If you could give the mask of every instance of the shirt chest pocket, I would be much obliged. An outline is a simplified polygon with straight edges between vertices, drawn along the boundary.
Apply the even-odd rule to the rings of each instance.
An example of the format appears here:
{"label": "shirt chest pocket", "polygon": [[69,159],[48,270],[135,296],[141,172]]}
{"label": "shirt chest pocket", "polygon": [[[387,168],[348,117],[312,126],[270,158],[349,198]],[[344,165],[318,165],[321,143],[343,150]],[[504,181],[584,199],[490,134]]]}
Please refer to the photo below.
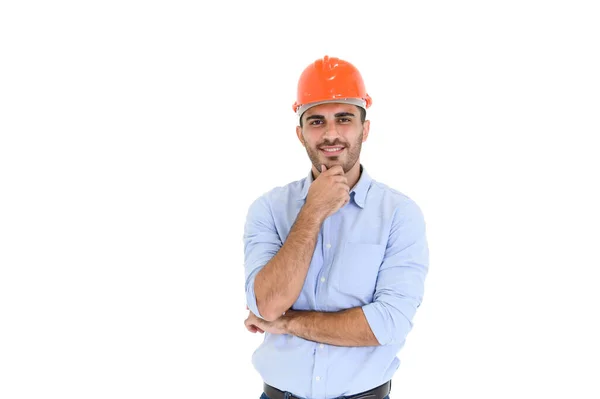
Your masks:
{"label": "shirt chest pocket", "polygon": [[384,257],[386,245],[347,242],[341,257],[341,261],[339,265],[339,288],[342,293],[361,300],[361,302],[370,303],[372,300],[376,285],[379,269]]}

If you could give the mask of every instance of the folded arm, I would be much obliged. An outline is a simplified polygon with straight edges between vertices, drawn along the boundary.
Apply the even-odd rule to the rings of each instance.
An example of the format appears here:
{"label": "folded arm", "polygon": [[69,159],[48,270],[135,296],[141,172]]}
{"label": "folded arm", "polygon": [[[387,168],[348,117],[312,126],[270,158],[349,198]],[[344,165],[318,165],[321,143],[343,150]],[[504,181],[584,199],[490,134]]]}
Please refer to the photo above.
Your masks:
{"label": "folded arm", "polygon": [[361,308],[352,308],[343,311],[337,312],[295,311],[289,311],[282,317],[286,333],[312,341],[329,344],[330,345],[351,347],[360,346],[375,346],[379,344],[369,325]]}
{"label": "folded arm", "polygon": [[252,312],[259,317],[269,321],[275,320],[281,316],[284,311],[288,310],[297,299],[303,286],[310,265],[321,226],[323,220],[306,207],[303,207],[296,219],[284,244],[276,231],[274,220],[267,199],[263,196],[253,203],[249,211],[244,233],[246,280],[246,292],[247,304]]}

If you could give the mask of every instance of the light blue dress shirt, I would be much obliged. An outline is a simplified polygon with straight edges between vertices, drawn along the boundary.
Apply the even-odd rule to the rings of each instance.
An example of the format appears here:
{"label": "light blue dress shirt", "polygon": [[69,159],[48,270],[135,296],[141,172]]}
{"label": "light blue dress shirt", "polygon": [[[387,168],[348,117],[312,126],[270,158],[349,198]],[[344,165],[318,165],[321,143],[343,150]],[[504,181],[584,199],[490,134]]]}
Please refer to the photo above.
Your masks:
{"label": "light blue dress shirt", "polygon": [[[323,222],[303,288],[292,309],[334,312],[355,307],[361,307],[372,330],[380,345],[368,347],[343,347],[324,344],[285,334],[265,334],[263,342],[252,355],[252,363],[265,382],[283,391],[288,391],[299,397],[314,399],[328,399],[362,392],[378,386],[391,379],[400,363],[397,356],[412,326],[412,320],[423,299],[425,279],[430,265],[424,217],[418,205],[406,195],[372,179],[362,165],[360,179],[350,192],[350,202]],[[250,310],[259,317],[254,290],[255,276],[278,251],[285,241],[305,201],[313,177],[311,171],[307,177],[282,187],[277,187],[259,197],[250,205],[244,229],[245,281],[247,304]]]}

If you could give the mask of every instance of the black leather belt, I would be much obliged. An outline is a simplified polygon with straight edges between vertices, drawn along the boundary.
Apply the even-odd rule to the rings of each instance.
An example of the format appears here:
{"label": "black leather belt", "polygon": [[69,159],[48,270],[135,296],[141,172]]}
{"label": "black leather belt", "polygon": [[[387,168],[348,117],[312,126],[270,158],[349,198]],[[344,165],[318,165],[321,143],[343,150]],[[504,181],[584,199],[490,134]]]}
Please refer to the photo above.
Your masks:
{"label": "black leather belt", "polygon": [[[347,399],[383,399],[388,396],[391,390],[391,380],[371,390],[345,397]],[[297,397],[292,395],[287,398],[286,397],[284,392],[265,383],[264,386],[264,392],[270,399],[301,399]]]}

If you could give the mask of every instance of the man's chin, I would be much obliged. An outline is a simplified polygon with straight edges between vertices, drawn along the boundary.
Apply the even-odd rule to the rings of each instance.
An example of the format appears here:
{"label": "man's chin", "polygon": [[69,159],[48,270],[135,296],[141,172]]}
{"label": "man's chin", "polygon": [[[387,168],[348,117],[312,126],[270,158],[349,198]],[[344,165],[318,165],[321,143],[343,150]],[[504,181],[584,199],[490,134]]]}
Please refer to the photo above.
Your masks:
{"label": "man's chin", "polygon": [[345,173],[349,172],[348,171],[345,164],[341,162],[330,162],[328,163],[323,163],[326,165],[327,169],[330,169],[337,166],[341,166],[344,172]]}

